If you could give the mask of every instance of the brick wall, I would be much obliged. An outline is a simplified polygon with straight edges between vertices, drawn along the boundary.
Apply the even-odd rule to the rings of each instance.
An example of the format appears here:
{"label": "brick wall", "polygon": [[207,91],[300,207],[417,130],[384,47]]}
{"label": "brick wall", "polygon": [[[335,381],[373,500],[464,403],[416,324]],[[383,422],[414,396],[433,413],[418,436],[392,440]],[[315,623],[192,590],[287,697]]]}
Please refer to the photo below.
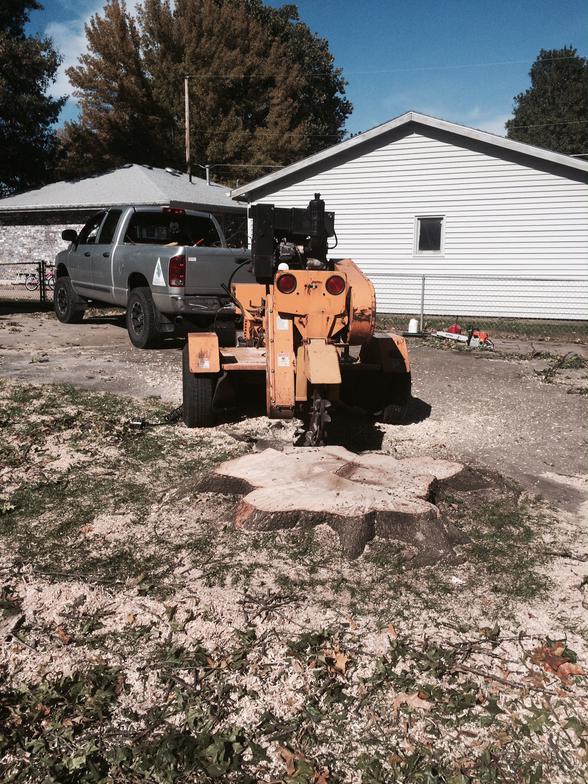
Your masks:
{"label": "brick wall", "polygon": [[[76,223],[44,224],[29,224],[0,225],[0,279],[13,279],[16,267],[1,267],[8,262],[28,262],[35,263],[42,259],[48,262],[53,262],[57,253],[67,248],[68,244],[62,240],[61,235],[62,231],[67,228],[72,228],[79,232],[84,224]],[[28,266],[21,269],[29,270]]]}

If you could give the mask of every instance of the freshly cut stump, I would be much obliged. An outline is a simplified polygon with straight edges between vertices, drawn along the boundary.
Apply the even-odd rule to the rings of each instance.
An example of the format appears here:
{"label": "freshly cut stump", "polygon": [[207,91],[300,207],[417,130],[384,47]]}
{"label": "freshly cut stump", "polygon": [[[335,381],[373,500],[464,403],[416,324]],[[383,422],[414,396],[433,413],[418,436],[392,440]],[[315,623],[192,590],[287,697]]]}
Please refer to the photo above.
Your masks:
{"label": "freshly cut stump", "polygon": [[468,540],[456,527],[443,521],[433,501],[435,489],[460,474],[464,468],[461,464],[424,457],[397,459],[391,456],[371,453],[356,455],[340,446],[295,448],[283,452],[269,449],[220,464],[201,484],[200,489],[242,495],[235,512],[235,524],[242,529],[262,531],[327,524],[338,533],[343,550],[351,558],[359,556],[369,541],[376,537],[404,542],[416,551],[415,556],[419,563],[431,563],[444,556],[453,556],[453,546]]}

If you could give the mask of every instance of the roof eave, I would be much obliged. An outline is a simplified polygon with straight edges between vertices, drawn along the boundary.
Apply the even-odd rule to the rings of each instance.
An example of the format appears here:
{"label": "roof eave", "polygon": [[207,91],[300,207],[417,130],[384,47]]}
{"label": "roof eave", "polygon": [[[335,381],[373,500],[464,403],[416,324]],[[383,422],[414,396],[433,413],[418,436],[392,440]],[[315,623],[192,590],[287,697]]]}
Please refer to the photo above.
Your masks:
{"label": "roof eave", "polygon": [[536,147],[493,134],[415,112],[410,111],[383,124],[377,126],[344,142],[337,144],[273,173],[260,178],[230,192],[231,198],[246,201],[252,201],[252,194],[280,181],[330,158],[344,153],[355,147],[361,146],[377,137],[382,136],[411,123],[440,130],[534,158],[546,161],[576,170],[588,172],[588,162],[574,159],[570,156]]}

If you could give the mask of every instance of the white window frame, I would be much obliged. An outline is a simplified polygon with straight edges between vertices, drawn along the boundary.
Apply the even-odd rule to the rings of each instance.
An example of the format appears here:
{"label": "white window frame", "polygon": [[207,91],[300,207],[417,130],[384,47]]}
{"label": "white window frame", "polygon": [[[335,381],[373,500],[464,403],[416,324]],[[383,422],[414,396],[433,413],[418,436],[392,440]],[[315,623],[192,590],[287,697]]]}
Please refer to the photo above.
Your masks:
{"label": "white window frame", "polygon": [[[414,242],[413,255],[418,257],[427,256],[435,256],[439,257],[444,256],[445,250],[445,236],[446,216],[438,213],[434,213],[432,214],[423,214],[415,216],[414,227]],[[420,221],[423,219],[437,219],[441,220],[441,226],[440,249],[431,251],[419,250],[420,227],[421,227]]]}

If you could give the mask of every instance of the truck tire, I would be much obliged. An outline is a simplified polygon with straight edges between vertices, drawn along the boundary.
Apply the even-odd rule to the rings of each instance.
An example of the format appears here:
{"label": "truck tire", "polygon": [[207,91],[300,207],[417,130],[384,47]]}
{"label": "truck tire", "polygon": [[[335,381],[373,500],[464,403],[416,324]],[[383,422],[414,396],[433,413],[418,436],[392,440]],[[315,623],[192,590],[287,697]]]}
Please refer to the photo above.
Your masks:
{"label": "truck tire", "polygon": [[83,319],[85,309],[84,302],[73,289],[69,276],[63,275],[56,280],[54,294],[54,311],[58,320],[63,323],[69,324],[74,323],[80,323]]}
{"label": "truck tire", "polygon": [[202,374],[195,374],[190,371],[189,362],[188,345],[186,344],[183,350],[183,421],[188,428],[203,427],[209,427],[214,424],[213,399],[216,377]]}
{"label": "truck tire", "polygon": [[155,347],[161,339],[161,334],[158,328],[158,315],[149,286],[141,286],[131,290],[128,298],[126,319],[127,329],[131,343],[137,348],[144,349]]}

